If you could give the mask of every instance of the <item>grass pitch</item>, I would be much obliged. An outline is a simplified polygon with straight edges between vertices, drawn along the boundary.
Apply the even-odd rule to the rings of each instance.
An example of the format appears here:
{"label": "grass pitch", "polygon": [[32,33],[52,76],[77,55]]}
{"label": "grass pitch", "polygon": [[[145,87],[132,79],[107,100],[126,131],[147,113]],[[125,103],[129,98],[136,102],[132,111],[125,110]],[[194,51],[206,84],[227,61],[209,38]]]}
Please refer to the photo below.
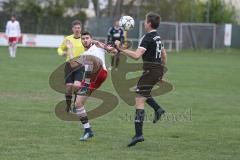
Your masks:
{"label": "grass pitch", "polygon": [[[156,98],[164,107],[168,113],[166,117],[160,122],[156,124],[151,124],[151,119],[147,119],[144,125],[144,130],[145,142],[139,144],[131,148],[125,147],[134,133],[133,119],[134,111],[134,107],[127,105],[122,99],[115,110],[108,114],[96,119],[92,120],[91,124],[95,133],[95,137],[87,142],[81,142],[77,140],[82,133],[81,125],[77,122],[65,122],[58,119],[55,115],[54,109],[56,104],[60,101],[64,99],[64,95],[56,92],[51,89],[48,84],[48,78],[52,71],[65,60],[57,55],[55,49],[18,48],[17,59],[9,59],[7,47],[0,47],[0,160],[40,160],[44,159],[55,160],[113,160],[135,160],[155,159],[168,160],[210,160],[214,159],[221,160],[229,159],[234,160],[238,160],[240,156],[240,106],[240,73],[240,57],[239,50],[231,50],[201,51],[194,52],[188,51],[168,55],[168,65],[167,79],[174,85],[175,89],[171,92],[165,95]],[[111,75],[100,89],[111,93],[117,96],[117,94],[112,86]],[[90,108],[99,102],[92,100],[85,107]],[[146,105],[147,114],[151,114],[152,110]]]}

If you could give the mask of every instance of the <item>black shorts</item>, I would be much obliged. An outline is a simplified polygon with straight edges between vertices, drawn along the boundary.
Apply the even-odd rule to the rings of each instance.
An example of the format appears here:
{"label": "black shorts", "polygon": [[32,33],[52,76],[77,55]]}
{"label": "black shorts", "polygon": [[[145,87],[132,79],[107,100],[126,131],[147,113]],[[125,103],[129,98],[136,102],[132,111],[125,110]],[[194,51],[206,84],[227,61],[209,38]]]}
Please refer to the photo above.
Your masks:
{"label": "black shorts", "polygon": [[136,93],[146,98],[151,97],[151,93],[152,89],[156,83],[157,84],[162,78],[164,73],[163,72],[164,68],[163,66],[159,66],[159,67],[148,69],[144,69],[144,71],[137,84],[136,91]]}
{"label": "black shorts", "polygon": [[74,81],[82,81],[84,72],[84,68],[83,66],[73,69],[72,68],[69,62],[66,62],[65,69],[65,83],[74,83]]}

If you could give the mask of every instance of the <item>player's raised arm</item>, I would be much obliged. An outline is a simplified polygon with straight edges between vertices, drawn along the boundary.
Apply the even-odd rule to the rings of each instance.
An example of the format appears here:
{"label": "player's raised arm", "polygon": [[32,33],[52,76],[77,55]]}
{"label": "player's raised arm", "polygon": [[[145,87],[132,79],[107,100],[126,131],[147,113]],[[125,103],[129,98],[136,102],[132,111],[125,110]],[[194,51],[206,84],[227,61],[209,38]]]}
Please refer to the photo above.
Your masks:
{"label": "player's raised arm", "polygon": [[58,55],[63,56],[67,54],[67,50],[66,41],[65,43],[66,39],[64,39],[64,41],[62,43],[59,47],[57,51],[58,51]]}
{"label": "player's raised arm", "polygon": [[118,50],[110,45],[107,45],[99,41],[93,40],[93,44],[97,45],[96,46],[105,50],[109,53],[111,53],[115,54],[119,51]]}
{"label": "player's raised arm", "polygon": [[67,54],[71,60],[72,59],[74,58],[73,48],[73,45],[70,40],[66,40],[65,43],[65,44],[67,48]]}
{"label": "player's raised arm", "polygon": [[139,48],[135,51],[129,50],[130,49],[125,49],[121,46],[121,42],[119,41],[115,41],[115,44],[116,46],[121,52],[130,57],[137,60],[138,59],[144,54],[145,50],[144,48]]}

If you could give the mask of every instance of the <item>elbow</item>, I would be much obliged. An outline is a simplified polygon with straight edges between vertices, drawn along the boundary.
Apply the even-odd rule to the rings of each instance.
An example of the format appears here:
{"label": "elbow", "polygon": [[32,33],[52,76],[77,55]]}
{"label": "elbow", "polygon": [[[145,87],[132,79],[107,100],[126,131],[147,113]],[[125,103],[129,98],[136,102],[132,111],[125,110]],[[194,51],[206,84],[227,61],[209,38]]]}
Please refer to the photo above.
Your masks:
{"label": "elbow", "polygon": [[58,49],[57,52],[59,56],[62,56],[63,55],[63,51],[60,49]]}
{"label": "elbow", "polygon": [[142,57],[142,54],[137,52],[136,51],[135,56],[137,60],[141,57]]}
{"label": "elbow", "polygon": [[167,64],[167,60],[165,56],[162,60],[162,64],[165,65]]}
{"label": "elbow", "polygon": [[162,65],[166,66],[164,65],[166,65],[166,61],[162,61]]}
{"label": "elbow", "polygon": [[59,51],[58,54],[59,56],[63,56],[62,55]]}
{"label": "elbow", "polygon": [[138,60],[141,56],[142,55],[135,54],[133,58],[136,60]]}

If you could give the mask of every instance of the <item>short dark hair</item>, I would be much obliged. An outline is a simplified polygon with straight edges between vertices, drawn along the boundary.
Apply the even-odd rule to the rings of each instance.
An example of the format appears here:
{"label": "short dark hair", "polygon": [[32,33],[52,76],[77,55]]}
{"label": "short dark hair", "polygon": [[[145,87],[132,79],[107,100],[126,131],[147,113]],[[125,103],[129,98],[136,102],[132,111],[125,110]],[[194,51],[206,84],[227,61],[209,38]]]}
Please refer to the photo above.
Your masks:
{"label": "short dark hair", "polygon": [[81,22],[78,20],[74,20],[72,23],[72,27],[76,25],[80,25],[81,27]]}
{"label": "short dark hair", "polygon": [[88,35],[92,38],[92,34],[91,33],[87,31],[83,31],[81,34],[81,36]]}
{"label": "short dark hair", "polygon": [[148,24],[150,22],[151,23],[151,27],[154,29],[157,29],[159,27],[160,21],[160,15],[156,13],[151,12],[147,14],[146,17]]}

